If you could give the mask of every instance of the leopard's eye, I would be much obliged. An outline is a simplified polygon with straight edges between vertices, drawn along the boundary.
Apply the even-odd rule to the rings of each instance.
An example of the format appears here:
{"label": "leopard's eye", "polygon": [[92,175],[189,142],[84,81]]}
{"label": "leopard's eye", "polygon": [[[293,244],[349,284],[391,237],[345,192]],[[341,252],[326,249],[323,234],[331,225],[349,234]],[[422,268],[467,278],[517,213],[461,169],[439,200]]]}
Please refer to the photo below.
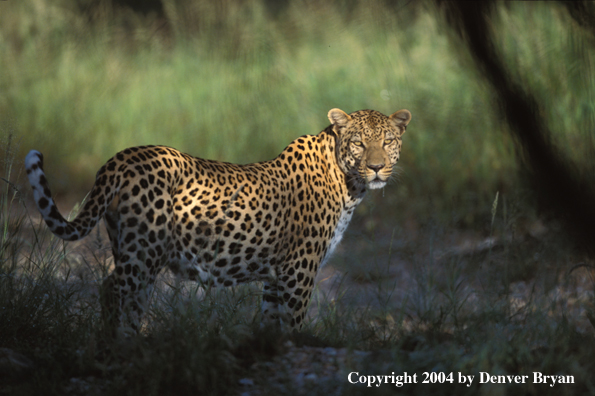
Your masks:
{"label": "leopard's eye", "polygon": [[388,145],[394,142],[395,139],[389,138],[387,139],[385,139],[384,142],[385,145]]}
{"label": "leopard's eye", "polygon": [[362,147],[363,145],[364,144],[360,141],[352,141],[351,143],[355,145],[355,146]]}

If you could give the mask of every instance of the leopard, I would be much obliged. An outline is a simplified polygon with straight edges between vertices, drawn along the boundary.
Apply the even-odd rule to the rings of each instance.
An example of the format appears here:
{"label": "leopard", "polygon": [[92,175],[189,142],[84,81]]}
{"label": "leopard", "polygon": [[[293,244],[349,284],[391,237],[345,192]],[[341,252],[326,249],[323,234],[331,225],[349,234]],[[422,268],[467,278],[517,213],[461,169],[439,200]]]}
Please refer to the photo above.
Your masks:
{"label": "leopard", "polygon": [[198,158],[166,146],[141,146],[124,149],[106,162],[98,171],[92,188],[76,217],[68,222],[56,207],[43,167],[43,154],[32,149],[25,158],[25,166],[36,206],[50,231],[62,240],[73,241],[86,237],[103,217],[113,256],[113,270],[100,284],[101,316],[111,336],[138,334],[158,275],[166,267],[181,279],[199,282],[202,287],[229,287],[248,282],[262,282],[261,323],[284,327],[291,331],[301,331],[312,295],[316,275],[327,262],[341,240],[356,208],[362,202],[367,190],[383,188],[389,181],[400,156],[403,137],[412,114],[404,108],[388,116],[374,110],[361,110],[349,113],[335,107],[328,112],[329,125],[316,135],[304,135],[294,140],[273,160],[248,164],[236,164]]}

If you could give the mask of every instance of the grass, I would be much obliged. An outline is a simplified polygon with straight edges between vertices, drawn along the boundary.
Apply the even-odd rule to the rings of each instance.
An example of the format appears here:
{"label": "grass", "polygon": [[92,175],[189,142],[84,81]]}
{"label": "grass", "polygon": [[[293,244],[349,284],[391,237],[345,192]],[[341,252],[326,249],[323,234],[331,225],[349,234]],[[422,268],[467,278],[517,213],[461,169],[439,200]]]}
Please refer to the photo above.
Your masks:
{"label": "grass", "polygon": [[[305,345],[375,351],[370,355],[349,355],[339,376],[329,382],[301,384],[313,394],[328,393],[329,389],[340,389],[342,394],[358,394],[370,391],[367,387],[347,384],[347,373],[355,371],[368,374],[417,373],[421,381],[424,372],[462,373],[477,376],[473,386],[439,383],[410,385],[399,389],[405,394],[474,394],[478,391],[523,394],[572,394],[593,392],[592,326],[585,323],[584,310],[593,306],[592,296],[595,285],[584,276],[593,272],[588,267],[569,272],[567,262],[576,260],[565,244],[541,237],[533,245],[512,234],[516,223],[514,205],[490,205],[485,222],[492,235],[504,241],[487,250],[456,251],[452,224],[427,224],[414,237],[396,223],[389,238],[376,229],[352,229],[334,261],[328,280],[320,282],[310,318],[301,335],[282,335],[258,329],[259,290],[254,285],[204,291],[192,283],[176,283],[165,274],[156,288],[143,334],[117,346],[102,337],[96,288],[109,264],[106,238],[98,234],[82,245],[66,244],[56,239],[27,215],[23,196],[11,185],[6,184],[0,203],[0,223],[5,231],[0,253],[0,345],[28,357],[34,366],[26,369],[5,369],[11,374],[0,381],[0,392],[10,394],[125,394],[162,395],[186,393],[215,394],[241,393],[240,379],[253,379],[262,392],[277,392],[280,385],[288,395],[296,391],[291,371],[283,366],[274,366],[286,385],[271,381],[268,372],[255,367],[286,354],[288,339],[298,347]],[[477,385],[479,371],[497,375],[532,375],[536,372],[574,376],[576,385]],[[537,259],[543,273],[521,273]],[[382,385],[376,392],[392,394],[394,385]]]}
{"label": "grass", "polygon": [[275,157],[294,137],[317,133],[329,124],[325,114],[334,106],[350,111],[371,107],[388,114],[402,108],[411,109],[414,119],[406,139],[403,160],[407,178],[417,179],[404,194],[448,190],[449,197],[464,188],[483,190],[508,181],[515,165],[512,147],[489,108],[491,98],[478,81],[461,72],[461,65],[432,13],[422,8],[403,6],[388,15],[380,7],[356,4],[348,16],[339,3],[321,7],[306,4],[290,6],[274,20],[260,2],[228,3],[223,11],[209,8],[208,1],[185,5],[167,1],[166,14],[171,27],[159,29],[154,18],[134,18],[126,13],[91,24],[67,1],[50,3],[35,1],[24,4],[3,4],[1,38],[3,43],[0,112],[11,116],[22,140],[20,156],[32,147],[46,153],[46,167],[56,191],[87,190],[96,170],[110,157],[125,147],[144,144],[167,144],[202,157],[235,162],[254,162]]}
{"label": "grass", "polygon": [[[414,238],[397,224],[391,237],[384,238],[374,231],[350,231],[334,262],[329,279],[319,284],[310,319],[301,335],[281,335],[258,329],[259,292],[255,285],[203,291],[192,283],[176,283],[165,274],[156,290],[142,335],[117,345],[102,338],[97,291],[105,265],[105,237],[74,246],[55,239],[23,212],[17,216],[25,201],[11,187],[0,202],[1,213],[13,213],[0,219],[5,231],[0,257],[0,345],[23,354],[33,362],[34,368],[14,370],[0,381],[0,392],[7,394],[137,394],[160,395],[187,393],[214,394],[241,393],[240,379],[251,378],[264,393],[277,389],[267,373],[254,368],[286,353],[288,339],[296,344],[375,351],[370,355],[351,355],[339,377],[330,383],[303,384],[313,394],[327,393],[329,389],[341,389],[342,394],[361,394],[369,388],[347,384],[347,373],[354,371],[367,374],[418,373],[420,381],[424,372],[462,373],[477,376],[471,388],[454,384],[418,384],[399,388],[404,394],[475,394],[480,391],[522,394],[575,394],[593,392],[592,327],[580,312],[591,308],[595,283],[587,277],[593,270],[582,267],[570,272],[566,260],[575,260],[566,246],[548,239],[538,239],[535,245],[506,239],[515,221],[506,221],[501,207],[484,220],[505,242],[488,250],[455,252],[451,225],[429,224]],[[533,371],[574,376],[576,385],[477,385],[479,371],[497,375],[532,375]],[[509,268],[518,271],[537,259],[542,272],[512,276]],[[280,366],[275,369],[286,376],[285,392],[292,393],[291,372]],[[393,385],[385,385],[375,390],[381,394],[394,392]],[[355,243],[369,237],[369,244]]]}
{"label": "grass", "polygon": [[[591,259],[577,256],[553,221],[541,218],[517,173],[524,167],[480,75],[474,71],[467,54],[453,44],[438,11],[425,4],[400,3],[386,12],[382,2],[295,2],[274,11],[264,2],[164,2],[164,15],[140,15],[102,5],[85,14],[72,0],[0,2],[0,134],[2,153],[0,193],[0,346],[22,354],[32,361],[34,369],[7,369],[10,375],[0,379],[0,394],[241,394],[240,378],[254,378],[261,390],[277,391],[267,372],[255,370],[255,365],[285,355],[288,343],[373,351],[364,357],[352,354],[331,389],[317,382],[310,393],[361,394],[369,389],[348,384],[346,374],[353,370],[368,374],[451,372],[477,376],[473,386],[419,384],[398,389],[405,394],[473,394],[480,393],[553,394],[593,393],[593,297],[595,289]],[[259,289],[255,286],[205,292],[190,283],[176,283],[164,275],[154,297],[143,334],[125,345],[114,345],[102,338],[97,287],[110,267],[109,246],[99,232],[81,244],[67,244],[51,236],[35,219],[20,159],[33,147],[45,153],[45,167],[55,193],[85,195],[98,168],[112,155],[125,147],[143,144],[167,144],[201,157],[248,163],[274,157],[296,136],[320,132],[327,124],[326,113],[335,106],[348,111],[371,107],[387,114],[406,107],[414,116],[405,138],[398,184],[370,195],[355,214],[350,230],[331,264],[320,277],[309,320],[302,335],[271,334],[258,328]],[[593,115],[592,43],[589,34],[574,26],[564,9],[555,4],[515,3],[499,5],[494,27],[499,50],[517,79],[538,98],[541,112],[556,133],[551,139],[584,172],[592,171]],[[576,385],[477,385],[479,372],[533,376],[532,371],[575,376]],[[395,385],[384,385],[375,391],[393,394]],[[299,389],[287,384],[285,393]]]}
{"label": "grass", "polygon": [[[95,171],[110,157],[125,147],[144,144],[167,144],[202,157],[235,162],[254,162],[275,157],[295,136],[317,133],[327,125],[326,114],[334,106],[350,111],[370,107],[388,114],[405,107],[413,112],[413,121],[406,137],[402,162],[407,181],[399,193],[405,199],[422,195],[441,195],[447,199],[460,199],[462,192],[479,193],[474,206],[481,208],[496,190],[513,191],[519,184],[514,176],[520,168],[505,124],[498,119],[490,92],[470,63],[468,54],[449,41],[442,21],[432,8],[404,3],[385,13],[382,2],[316,5],[307,3],[287,5],[275,18],[260,1],[228,2],[219,8],[206,2],[165,2],[165,15],[143,17],[124,11],[96,9],[94,23],[69,0],[47,3],[39,0],[23,3],[2,3],[0,101],[0,114],[10,121],[22,142],[19,158],[33,147],[47,154],[46,166],[56,191],[88,190]],[[500,6],[494,29],[502,53],[517,78],[540,99],[544,116],[558,133],[551,138],[584,168],[589,165],[591,133],[593,126],[592,46],[586,33],[573,26],[569,16],[558,6],[541,4]]]}
{"label": "grass", "polygon": [[[331,2],[323,7],[308,3],[290,4],[273,17],[265,5],[259,1],[229,2],[219,7],[205,2],[165,2],[165,15],[141,17],[131,12],[98,8],[93,18],[79,10],[74,2],[65,0],[49,3],[37,1],[22,3],[2,3],[1,40],[0,112],[11,122],[21,141],[19,159],[32,147],[45,153],[47,170],[57,193],[88,190],[95,171],[111,156],[126,147],[145,144],[166,144],[204,158],[236,162],[256,162],[274,157],[296,136],[319,133],[328,123],[326,112],[336,106],[348,111],[371,107],[388,114],[405,107],[412,111],[413,121],[405,138],[402,162],[404,183],[398,191],[398,201],[433,196],[439,211],[448,210],[449,204],[473,206],[469,213],[484,207],[495,191],[511,192],[517,190],[519,164],[505,123],[499,121],[490,92],[470,63],[469,56],[448,39],[447,28],[431,7],[404,3],[385,13],[382,2],[344,4]],[[518,79],[540,99],[543,115],[558,133],[551,138],[583,169],[590,169],[591,139],[593,104],[592,52],[588,34],[574,27],[564,9],[555,5],[517,4],[499,7],[494,27],[501,52]],[[566,58],[567,62],[547,61]]]}

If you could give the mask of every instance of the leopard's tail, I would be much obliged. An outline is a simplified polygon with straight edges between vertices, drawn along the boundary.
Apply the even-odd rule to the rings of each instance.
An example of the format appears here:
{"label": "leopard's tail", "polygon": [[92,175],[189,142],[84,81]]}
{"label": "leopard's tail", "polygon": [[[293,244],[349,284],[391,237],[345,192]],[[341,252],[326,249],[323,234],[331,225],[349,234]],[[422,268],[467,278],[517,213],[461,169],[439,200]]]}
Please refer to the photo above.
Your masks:
{"label": "leopard's tail", "polygon": [[[30,183],[33,189],[35,202],[37,207],[50,230],[54,234],[62,239],[71,241],[80,239],[88,235],[95,226],[99,220],[105,213],[109,205],[114,198],[117,188],[107,197],[103,196],[104,192],[98,185],[97,181],[83,208],[75,219],[71,221],[66,220],[60,213],[52,198],[51,192],[43,169],[43,155],[39,152],[35,150],[31,150],[26,157],[25,162],[26,171]],[[98,174],[98,178],[103,169]]]}

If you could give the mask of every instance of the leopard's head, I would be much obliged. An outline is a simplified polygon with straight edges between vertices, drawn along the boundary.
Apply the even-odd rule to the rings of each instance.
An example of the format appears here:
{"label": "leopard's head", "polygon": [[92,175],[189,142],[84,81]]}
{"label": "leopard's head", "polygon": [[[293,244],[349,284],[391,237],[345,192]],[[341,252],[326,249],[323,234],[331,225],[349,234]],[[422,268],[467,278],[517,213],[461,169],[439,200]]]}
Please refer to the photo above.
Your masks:
{"label": "leopard's head", "polygon": [[411,118],[411,113],[407,110],[400,110],[387,117],[378,111],[370,110],[362,110],[348,114],[336,108],[329,111],[328,117],[332,125],[332,129],[337,137],[337,161],[343,172],[371,189],[377,189],[385,186],[392,173],[393,168],[399,159],[402,143],[401,139]]}

